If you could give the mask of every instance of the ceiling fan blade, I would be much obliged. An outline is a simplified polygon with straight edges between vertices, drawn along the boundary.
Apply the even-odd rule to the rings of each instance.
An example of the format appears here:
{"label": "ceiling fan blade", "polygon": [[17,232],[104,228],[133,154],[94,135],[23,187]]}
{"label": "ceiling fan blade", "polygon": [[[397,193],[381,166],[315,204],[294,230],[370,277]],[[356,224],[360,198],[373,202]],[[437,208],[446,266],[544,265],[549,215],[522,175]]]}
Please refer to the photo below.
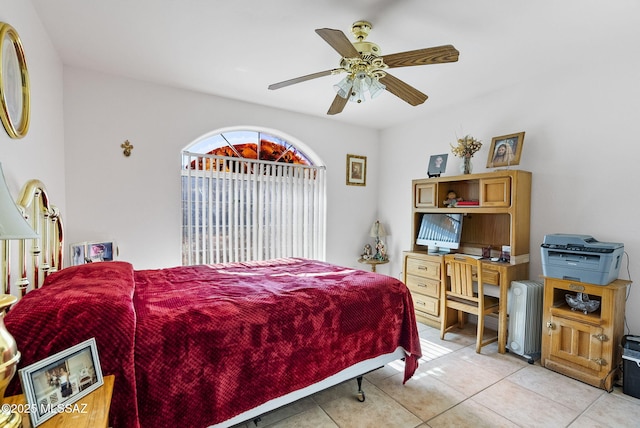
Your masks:
{"label": "ceiling fan blade", "polygon": [[327,113],[327,115],[334,115],[342,112],[346,104],[347,104],[348,98],[344,98],[337,94],[336,95]]}
{"label": "ceiling fan blade", "polygon": [[316,33],[319,35],[330,45],[343,57],[347,58],[360,57],[360,54],[342,31],[328,28],[323,28],[321,29],[315,29]]}
{"label": "ceiling fan blade", "polygon": [[458,61],[459,51],[450,45],[441,46],[428,48],[404,52],[383,56],[384,63],[390,68],[434,64],[452,62]]}
{"label": "ceiling fan blade", "polygon": [[386,76],[379,79],[386,87],[386,90],[414,106],[424,103],[428,97],[428,96],[404,82],[387,73]]}
{"label": "ceiling fan blade", "polygon": [[327,70],[307,75],[269,85],[268,89],[273,90],[299,83],[313,79],[326,76],[337,73],[342,69],[333,69],[331,70]]}

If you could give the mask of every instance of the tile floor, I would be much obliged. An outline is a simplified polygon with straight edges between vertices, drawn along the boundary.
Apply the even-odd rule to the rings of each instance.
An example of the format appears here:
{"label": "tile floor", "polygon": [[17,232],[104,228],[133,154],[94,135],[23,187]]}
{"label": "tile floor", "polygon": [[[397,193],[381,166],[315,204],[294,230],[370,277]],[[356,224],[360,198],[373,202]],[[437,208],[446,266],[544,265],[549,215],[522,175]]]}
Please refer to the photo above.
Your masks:
{"label": "tile floor", "polygon": [[[273,428],[304,427],[322,428],[383,427],[416,428],[463,427],[640,427],[640,400],[624,394],[621,387],[616,387],[611,394],[541,367],[538,360],[533,364],[514,354],[499,354],[495,343],[484,347],[481,355],[475,353],[475,331],[472,326],[458,333],[448,333],[444,342],[439,339],[439,330],[419,324],[423,355],[420,366],[412,379],[402,386],[403,362],[395,363],[368,374],[362,384],[367,399],[362,403],[356,400],[356,381],[350,381],[324,391],[263,416],[256,426]],[[253,421],[238,427],[255,428]]]}

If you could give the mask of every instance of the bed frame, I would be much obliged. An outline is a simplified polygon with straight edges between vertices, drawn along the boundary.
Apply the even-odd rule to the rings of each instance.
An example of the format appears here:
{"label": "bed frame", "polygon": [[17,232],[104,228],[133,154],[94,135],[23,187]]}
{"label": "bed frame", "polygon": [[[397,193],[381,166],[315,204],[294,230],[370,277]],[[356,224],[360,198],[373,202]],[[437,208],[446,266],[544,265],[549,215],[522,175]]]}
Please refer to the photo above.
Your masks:
{"label": "bed frame", "polygon": [[[18,240],[17,249],[12,245],[15,241],[5,240],[3,248],[2,273],[5,294],[14,294],[19,298],[24,296],[29,290],[39,288],[48,274],[63,268],[63,226],[59,211],[55,206],[51,204],[45,186],[41,181],[34,179],[28,181],[23,187],[16,203],[25,218],[39,236],[39,238]],[[17,268],[20,276],[15,283],[16,288],[12,291],[11,266],[11,256],[17,254],[18,258]]]}
{"label": "bed frame", "polygon": [[398,347],[393,353],[385,354],[372,359],[366,360],[347,368],[342,371],[319,382],[304,388],[274,399],[238,415],[221,423],[213,425],[208,428],[221,428],[228,427],[245,422],[253,420],[257,426],[260,416],[284,406],[344,382],[356,379],[358,387],[357,396],[358,401],[365,402],[365,395],[362,389],[362,380],[364,375],[385,365],[405,357],[405,352],[402,347]]}
{"label": "bed frame", "polygon": [[[17,205],[40,238],[19,240],[17,245],[19,278],[16,282],[15,294],[20,298],[29,291],[40,287],[49,273],[62,269],[64,252],[63,241],[64,236],[62,220],[58,208],[51,204],[44,184],[40,180],[29,180],[23,187],[17,201]],[[262,415],[326,389],[344,382],[357,379],[357,399],[362,402],[366,400],[362,387],[362,379],[365,374],[380,368],[389,363],[402,359],[406,356],[404,349],[399,346],[394,352],[363,361],[317,383],[269,401],[223,422],[212,426],[214,428],[228,427],[248,421],[258,422]],[[9,241],[4,241],[4,248],[2,264],[5,293],[11,295],[10,255],[15,252]]]}

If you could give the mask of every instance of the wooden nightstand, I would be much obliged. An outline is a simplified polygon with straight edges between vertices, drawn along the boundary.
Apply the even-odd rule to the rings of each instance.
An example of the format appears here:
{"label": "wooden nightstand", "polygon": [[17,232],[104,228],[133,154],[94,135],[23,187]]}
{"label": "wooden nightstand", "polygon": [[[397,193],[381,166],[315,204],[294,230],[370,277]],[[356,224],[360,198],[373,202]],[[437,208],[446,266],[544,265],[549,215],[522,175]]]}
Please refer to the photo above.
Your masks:
{"label": "wooden nightstand", "polygon": [[[80,409],[85,405],[86,412],[81,412],[59,413],[41,424],[38,428],[70,427],[79,428],[108,428],[108,421],[109,411],[114,384],[114,375],[104,376],[104,384],[99,388],[84,397],[73,404],[74,408],[77,404]],[[8,397],[3,400],[3,404],[26,404],[25,396],[22,394]],[[26,412],[23,416],[23,428],[31,428],[29,416]]]}

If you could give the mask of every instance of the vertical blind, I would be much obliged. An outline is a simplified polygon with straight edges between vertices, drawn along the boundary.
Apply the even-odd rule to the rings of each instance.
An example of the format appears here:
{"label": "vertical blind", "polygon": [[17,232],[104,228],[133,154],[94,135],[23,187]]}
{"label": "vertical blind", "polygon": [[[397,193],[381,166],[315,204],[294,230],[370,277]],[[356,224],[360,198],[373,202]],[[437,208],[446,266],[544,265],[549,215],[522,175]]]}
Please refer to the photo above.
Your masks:
{"label": "vertical blind", "polygon": [[326,184],[326,171],[323,167],[183,152],[182,191],[183,230],[182,235],[183,243],[182,256],[184,265],[261,260],[283,257],[301,257],[325,260]]}

